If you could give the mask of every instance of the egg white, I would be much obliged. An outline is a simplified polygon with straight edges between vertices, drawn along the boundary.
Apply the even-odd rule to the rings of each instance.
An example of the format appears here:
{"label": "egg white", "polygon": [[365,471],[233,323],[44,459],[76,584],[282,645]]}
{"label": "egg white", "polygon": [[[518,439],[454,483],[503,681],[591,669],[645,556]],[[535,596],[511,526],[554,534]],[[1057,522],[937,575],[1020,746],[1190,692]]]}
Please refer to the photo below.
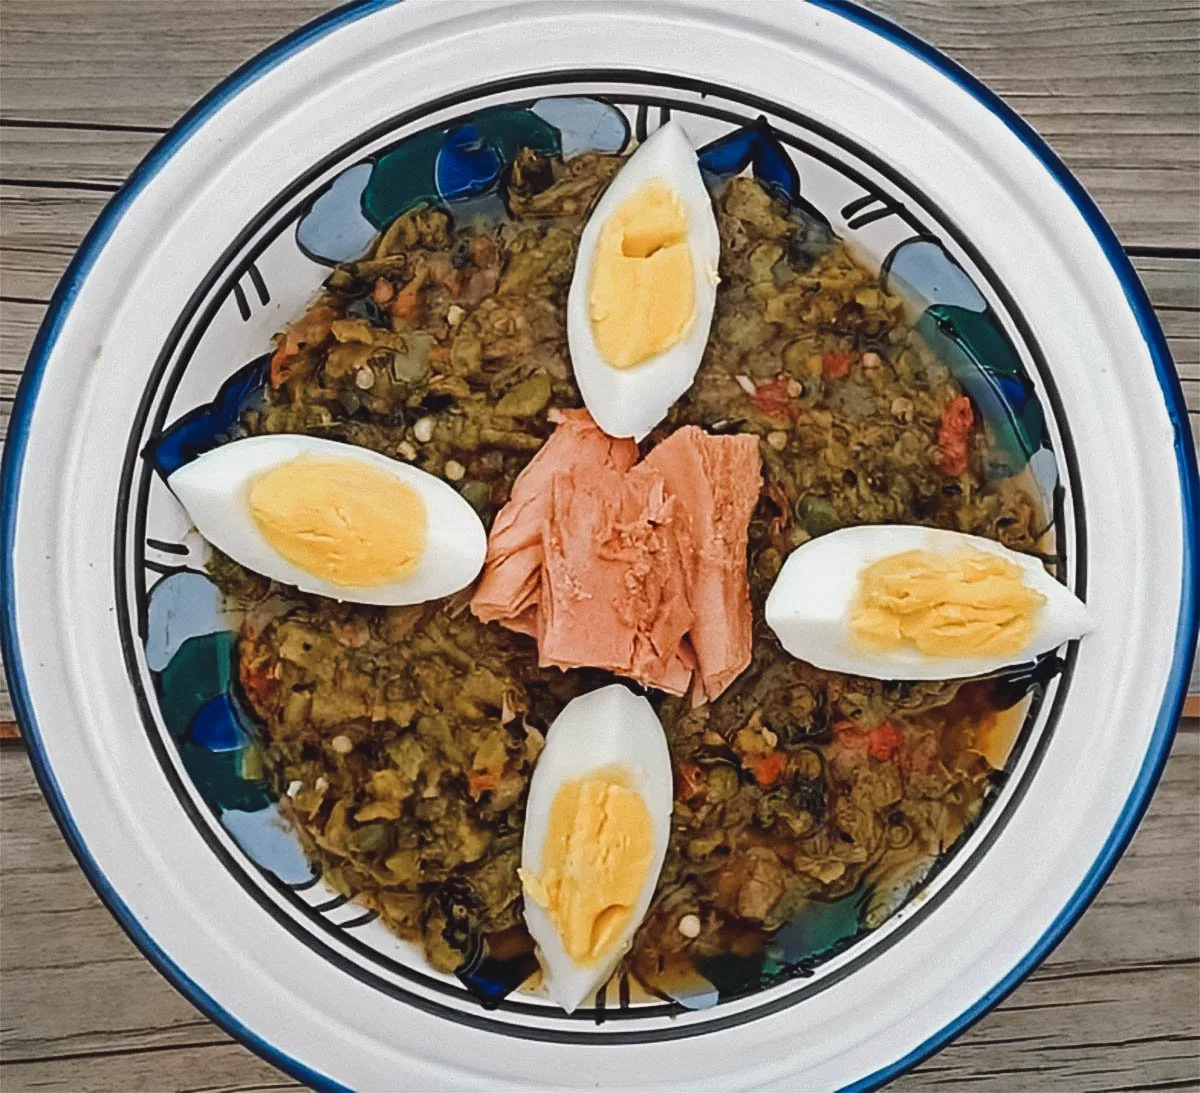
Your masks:
{"label": "egg white", "polygon": [[[588,409],[598,425],[611,436],[643,439],[693,383],[707,342],[715,304],[720,241],[711,201],[701,176],[695,151],[678,122],[669,122],[649,137],[626,162],[592,213],[582,233],[567,305],[568,342],[575,376]],[[651,179],[661,179],[680,197],[688,222],[687,244],[692,256],[695,310],[689,331],[674,346],[626,370],[609,365],[596,344],[588,307],[597,245],[604,225],[626,200]]]}
{"label": "egg white", "polygon": [[[407,605],[444,597],[470,584],[481,570],[486,553],[486,533],[474,508],[446,482],[410,465],[354,445],[296,434],[272,434],[234,441],[204,454],[171,474],[167,484],[181,503],[198,531],[206,540],[246,568],[304,591],[339,600],[378,605]],[[399,580],[372,586],[347,586],[326,581],[282,557],[265,538],[253,518],[248,501],[249,489],[260,475],[302,456],[324,460],[342,460],[383,470],[413,489],[425,506],[427,530],[425,546],[414,570]]]}
{"label": "egg white", "polygon": [[[1037,559],[1015,552],[992,540],[951,531],[907,525],[867,525],[835,531],[804,544],[789,555],[770,592],[765,609],[766,621],[789,653],[820,668],[873,678],[893,680],[939,680],[983,675],[1013,664],[1022,664],[1090,631],[1093,622],[1084,603],[1048,573]],[[931,657],[910,646],[885,651],[866,648],[854,638],[849,623],[863,569],[884,557],[915,549],[950,552],[968,547],[1000,556],[1020,567],[1025,584],[1045,596],[1047,602],[1039,609],[1035,630],[1025,648],[1016,654],[951,657]]]}
{"label": "egg white", "polygon": [[673,778],[670,757],[661,723],[648,701],[619,684],[612,684],[578,697],[568,703],[549,729],[546,744],[531,778],[522,843],[522,868],[539,878],[553,803],[563,783],[579,780],[606,768],[621,767],[630,788],[642,798],[653,823],[653,856],[641,891],[625,929],[602,958],[593,964],[579,965],[568,955],[557,930],[546,911],[527,896],[524,901],[526,923],[536,943],[548,993],[568,1014],[594,994],[609,978],[622,956],[626,953],[650,903],[667,850],[673,801]]}

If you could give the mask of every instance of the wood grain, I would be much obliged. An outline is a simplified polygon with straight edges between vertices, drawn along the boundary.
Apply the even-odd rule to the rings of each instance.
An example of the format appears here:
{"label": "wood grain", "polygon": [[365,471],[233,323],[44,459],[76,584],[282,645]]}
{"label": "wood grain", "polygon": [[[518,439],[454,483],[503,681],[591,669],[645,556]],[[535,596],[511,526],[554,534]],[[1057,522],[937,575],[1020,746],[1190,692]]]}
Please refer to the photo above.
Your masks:
{"label": "wood grain", "polygon": [[[26,354],[55,283],[93,219],[139,159],[187,107],[244,59],[329,6],[316,0],[4,0],[0,44],[0,442]],[[992,86],[1036,126],[1088,186],[1132,254],[1171,344],[1196,431],[1200,400],[1200,22],[1194,0],[875,0],[875,6],[944,49]],[[1050,959],[1007,1002],[924,1065],[894,1084],[894,1089],[1091,1090],[1200,1088],[1200,726],[1184,722],[1162,783],[1131,849],[1084,918]],[[160,979],[102,907],[63,844],[36,787],[20,742],[11,740],[11,706],[0,688],[0,1085],[6,1090],[278,1090],[295,1086],[223,1034]]]}

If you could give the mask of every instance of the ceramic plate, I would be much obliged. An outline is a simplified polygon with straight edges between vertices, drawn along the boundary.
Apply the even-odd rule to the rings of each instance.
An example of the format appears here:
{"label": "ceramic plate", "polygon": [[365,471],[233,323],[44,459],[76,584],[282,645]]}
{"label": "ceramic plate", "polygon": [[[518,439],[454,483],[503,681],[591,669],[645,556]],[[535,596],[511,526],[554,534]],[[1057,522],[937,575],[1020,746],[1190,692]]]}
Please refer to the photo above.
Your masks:
{"label": "ceramic plate", "polygon": [[[877,1084],[933,1051],[1007,993],[1059,940],[1095,893],[1134,831],[1167,753],[1194,646],[1195,466],[1180,392],[1161,333],[1137,279],[1096,207],[1039,138],[968,74],[897,28],[845,3],[664,2],[615,5],[410,0],[407,4],[353,3],[304,28],[245,66],[191,111],[149,156],[98,220],[55,295],[23,380],[4,461],[4,659],[38,776],[68,839],[106,903],[154,963],[207,1014],[292,1075],[320,1087],[826,1088]],[[620,151],[670,118],[680,121],[712,174],[752,172],[825,221],[910,301],[921,329],[951,366],[1008,454],[994,474],[1022,474],[1046,499],[1066,580],[1094,611],[1098,628],[1033,689],[1003,783],[969,837],[875,930],[849,933],[814,962],[767,968],[753,984],[678,1003],[630,1004],[620,993],[570,1017],[531,996],[515,995],[489,1011],[311,872],[266,787],[244,768],[248,733],[229,687],[231,633],[196,540],[161,477],[218,440],[261,387],[269,337],[304,307],[335,262],[359,256],[382,227],[416,200],[488,203],[514,147],[531,142],[549,152]]]}

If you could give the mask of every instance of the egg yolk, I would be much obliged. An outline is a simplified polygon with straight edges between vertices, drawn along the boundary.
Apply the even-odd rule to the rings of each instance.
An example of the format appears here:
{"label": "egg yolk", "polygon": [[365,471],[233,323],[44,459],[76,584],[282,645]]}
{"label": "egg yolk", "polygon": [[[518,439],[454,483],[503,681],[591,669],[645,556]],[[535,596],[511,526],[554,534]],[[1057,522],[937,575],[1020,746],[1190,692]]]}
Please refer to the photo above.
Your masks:
{"label": "egg yolk", "polygon": [[630,922],[636,902],[646,882],[653,855],[653,824],[642,797],[610,777],[595,776],[562,784],[553,801],[543,853],[541,877],[520,870],[527,896],[545,908],[560,936],[568,956],[579,965],[600,960]]}
{"label": "egg yolk", "polygon": [[988,552],[968,548],[951,554],[914,550],[879,559],[860,574],[858,599],[850,618],[850,631],[862,645],[879,650],[892,650],[910,644],[927,656],[1009,655],[1024,650],[1032,636],[1045,596],[1025,585],[1021,569],[1012,561]]}
{"label": "egg yolk", "polygon": [[250,487],[248,498],[251,515],[267,543],[283,558],[316,577],[340,586],[373,587],[404,577],[415,568],[425,547],[427,520],[424,502],[413,488],[380,468],[344,459],[317,459],[300,457],[257,476]]}
{"label": "egg yolk", "polygon": [[614,368],[628,369],[674,346],[689,331],[695,314],[695,287],[686,213],[678,194],[661,180],[652,179],[623,201],[604,224],[599,235],[590,285],[589,311],[595,342],[604,359]]}

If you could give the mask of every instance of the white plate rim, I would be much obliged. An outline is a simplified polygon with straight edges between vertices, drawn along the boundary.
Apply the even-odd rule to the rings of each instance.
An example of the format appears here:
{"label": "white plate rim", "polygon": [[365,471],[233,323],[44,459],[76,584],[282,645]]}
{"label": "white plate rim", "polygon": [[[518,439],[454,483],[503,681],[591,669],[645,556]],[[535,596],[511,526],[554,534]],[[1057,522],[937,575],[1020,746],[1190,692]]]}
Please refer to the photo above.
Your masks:
{"label": "white plate rim", "polygon": [[[1163,333],[1144,289],[1117,238],[1089,195],[1042,138],[994,93],[949,58],[895,24],[847,0],[807,0],[812,4],[891,42],[946,77],[1005,125],[1028,149],[1076,207],[1104,253],[1122,289],[1148,350],[1174,431],[1174,447],[1183,511],[1183,578],[1172,662],[1160,709],[1141,768],[1117,820],[1079,886],[1040,939],[1003,978],[962,1013],[901,1058],[858,1081],[848,1088],[874,1088],[916,1065],[976,1021],[1012,991],[1062,939],[1095,897],[1137,828],[1169,754],[1195,648],[1198,607],[1195,574],[1200,483],[1181,387]],[[2,583],[10,590],[15,580],[14,550],[17,497],[28,430],[43,371],[61,329],[97,257],[134,198],[211,115],[276,66],[328,35],[398,0],[352,0],[296,30],[247,62],[193,106],[150,152],[97,218],[55,291],[34,342],[17,393],[0,476],[0,513],[3,525]],[[0,625],[0,641],[14,704],[37,780],[76,859],[106,906],[154,966],[199,1009],[265,1059],[300,1080],[320,1088],[341,1088],[338,1083],[275,1048],[227,1011],[180,968],[136,918],[91,855],[49,765],[25,680],[17,634],[14,597],[6,594]]]}

